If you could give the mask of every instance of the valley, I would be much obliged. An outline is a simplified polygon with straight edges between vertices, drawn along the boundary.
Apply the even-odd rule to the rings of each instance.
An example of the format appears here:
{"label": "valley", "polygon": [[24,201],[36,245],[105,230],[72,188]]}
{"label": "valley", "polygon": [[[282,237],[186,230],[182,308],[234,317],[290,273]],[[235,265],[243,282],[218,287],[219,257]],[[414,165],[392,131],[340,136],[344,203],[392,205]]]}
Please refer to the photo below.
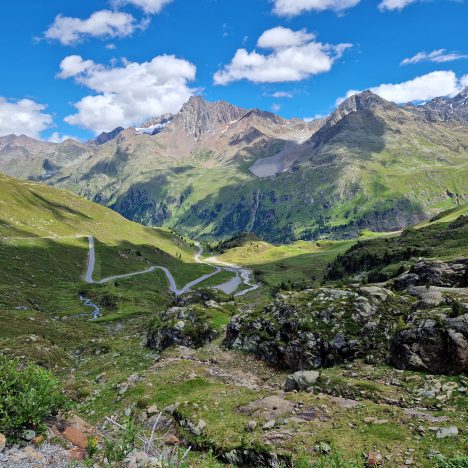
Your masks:
{"label": "valley", "polygon": [[[445,460],[462,458],[466,448],[463,436],[468,423],[464,409],[466,393],[464,337],[448,343],[455,360],[446,362],[420,338],[420,355],[406,356],[399,351],[428,317],[435,317],[451,336],[466,337],[465,310],[468,294],[463,273],[468,247],[466,204],[402,232],[377,233],[362,231],[358,239],[305,241],[275,246],[249,233],[203,247],[174,233],[133,223],[106,208],[55,188],[1,176],[2,189],[0,314],[3,326],[0,332],[2,354],[43,365],[59,377],[66,395],[72,400],[75,413],[91,424],[100,441],[122,436],[108,418],[125,425],[130,415],[141,436],[155,430],[171,450],[171,457],[187,457],[179,466],[334,466],[367,466],[374,457],[387,463],[429,467]],[[233,296],[213,288],[248,273],[226,265],[242,265],[253,273]],[[426,275],[421,288],[413,271]],[[133,463],[130,451],[123,465]],[[107,453],[97,451],[96,462]],[[432,266],[433,258],[446,263]]]}

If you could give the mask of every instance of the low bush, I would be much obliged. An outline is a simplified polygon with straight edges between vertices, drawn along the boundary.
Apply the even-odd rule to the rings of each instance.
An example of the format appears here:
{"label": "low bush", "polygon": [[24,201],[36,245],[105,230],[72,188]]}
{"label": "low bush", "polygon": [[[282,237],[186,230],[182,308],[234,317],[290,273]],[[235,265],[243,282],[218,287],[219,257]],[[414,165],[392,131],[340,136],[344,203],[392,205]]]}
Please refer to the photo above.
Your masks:
{"label": "low bush", "polygon": [[45,419],[54,415],[61,411],[66,411],[70,409],[70,400],[62,393],[59,383],[50,372],[34,364],[23,365],[19,360],[0,356],[0,432],[4,433],[10,440],[17,439],[25,429],[41,430]]}

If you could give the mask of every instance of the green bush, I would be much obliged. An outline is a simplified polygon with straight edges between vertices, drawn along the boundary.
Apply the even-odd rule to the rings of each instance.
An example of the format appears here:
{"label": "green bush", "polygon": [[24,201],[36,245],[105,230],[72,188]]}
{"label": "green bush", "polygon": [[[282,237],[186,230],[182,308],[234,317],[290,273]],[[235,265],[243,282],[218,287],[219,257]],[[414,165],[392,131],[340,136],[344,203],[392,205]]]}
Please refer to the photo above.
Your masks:
{"label": "green bush", "polygon": [[19,360],[0,356],[0,432],[4,433],[9,439],[15,439],[26,429],[41,430],[45,419],[58,413],[70,409],[70,400],[61,392],[59,383],[50,372],[34,364],[23,365]]}

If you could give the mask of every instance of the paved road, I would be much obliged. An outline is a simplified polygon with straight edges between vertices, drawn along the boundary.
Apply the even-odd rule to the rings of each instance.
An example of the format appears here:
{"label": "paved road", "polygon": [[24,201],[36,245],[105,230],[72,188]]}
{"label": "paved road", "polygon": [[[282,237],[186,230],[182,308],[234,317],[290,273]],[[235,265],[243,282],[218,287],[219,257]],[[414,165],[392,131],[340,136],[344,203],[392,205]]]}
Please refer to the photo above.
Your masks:
{"label": "paved road", "polygon": [[[235,296],[243,295],[259,287],[250,283],[250,271],[234,265],[221,263],[214,257],[205,261],[201,258],[203,253],[203,247],[198,243],[194,244],[199,248],[194,257],[196,262],[214,267],[216,269],[211,273],[203,275],[185,285],[181,289],[177,288],[176,282],[172,274],[166,267],[155,265],[141,271],[108,277],[97,281],[93,281],[93,277],[95,266],[95,249],[93,236],[86,236],[88,240],[89,253],[87,270],[85,276],[85,281],[90,284],[104,284],[112,281],[150,273],[158,269],[164,272],[169,282],[169,288],[175,295],[179,296],[187,292],[196,285],[218,274],[222,271],[230,271],[236,274],[237,277],[214,287],[223,291],[228,294],[232,294],[242,283],[251,287],[235,294]],[[209,263],[210,261],[216,265]]]}

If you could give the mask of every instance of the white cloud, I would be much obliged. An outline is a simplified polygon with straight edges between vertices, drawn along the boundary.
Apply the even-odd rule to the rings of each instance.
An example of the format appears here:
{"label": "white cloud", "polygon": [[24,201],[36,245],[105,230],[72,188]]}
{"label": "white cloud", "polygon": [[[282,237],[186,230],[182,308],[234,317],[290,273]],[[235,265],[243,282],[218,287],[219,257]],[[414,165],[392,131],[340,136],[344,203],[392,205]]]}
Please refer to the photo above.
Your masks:
{"label": "white cloud", "polygon": [[279,91],[272,93],[270,96],[277,99],[286,98],[293,98],[293,94],[292,92],[282,91]]}
{"label": "white cloud", "polygon": [[92,60],[83,60],[81,56],[77,55],[69,56],[62,60],[60,67],[61,70],[57,77],[64,79],[78,75],[84,72],[95,65]]}
{"label": "white cloud", "polygon": [[309,123],[316,120],[322,119],[326,117],[326,115],[322,114],[316,114],[312,117],[307,117],[303,118],[304,121],[308,123]]}
{"label": "white cloud", "polygon": [[270,53],[249,52],[245,49],[238,49],[231,62],[213,76],[216,85],[226,85],[232,82],[245,79],[257,83],[266,83],[298,81],[308,78],[313,75],[329,71],[334,63],[351,44],[343,44],[333,45],[320,43],[315,41],[315,36],[304,30],[295,31],[282,27],[277,27],[264,32],[258,41],[257,46],[264,49],[271,49]]}
{"label": "white cloud", "polygon": [[308,32],[304,29],[298,31],[294,31],[285,27],[279,26],[266,31],[261,35],[257,42],[257,46],[260,48],[271,49],[277,49],[287,47],[293,47],[300,46],[315,39],[315,35]]}
{"label": "white cloud", "polygon": [[280,111],[281,109],[281,105],[277,103],[274,103],[271,107],[272,112],[276,113]]}
{"label": "white cloud", "polygon": [[414,64],[427,61],[432,62],[439,63],[443,63],[468,58],[468,55],[465,55],[453,52],[447,52],[446,49],[439,49],[433,51],[429,53],[424,52],[420,52],[409,58],[404,59],[401,63],[401,65]]}
{"label": "white cloud", "polygon": [[74,78],[77,83],[85,86],[96,93],[85,97],[75,104],[78,113],[64,118],[67,123],[80,126],[92,130],[97,134],[114,129],[118,126],[129,126],[138,124],[147,118],[165,113],[176,113],[195,91],[189,88],[188,82],[195,79],[196,67],[188,61],[168,55],[154,57],[150,62],[139,63],[125,61],[123,66],[114,66],[107,67],[89,60],[84,60],[79,56],[71,56],[64,59],[61,64],[60,78]]}
{"label": "white cloud", "polygon": [[14,102],[0,96],[0,136],[12,134],[24,134],[33,138],[39,138],[41,132],[51,127],[53,123],[53,119],[52,115],[44,113],[46,106],[35,102],[29,99],[24,99]]}
{"label": "white cloud", "polygon": [[295,16],[308,11],[316,11],[333,10],[339,12],[355,6],[361,1],[359,0],[273,0],[274,4],[274,13],[280,16]]}
{"label": "white cloud", "polygon": [[407,6],[417,1],[418,0],[382,0],[380,4],[379,3],[379,8],[381,11],[388,10],[401,10]]}
{"label": "white cloud", "polygon": [[124,5],[131,4],[142,9],[145,13],[152,14],[156,14],[160,12],[163,8],[165,6],[174,0],[113,0],[112,3],[115,7],[119,7]]}
{"label": "white cloud", "polygon": [[48,141],[54,143],[61,143],[68,139],[72,139],[76,141],[78,140],[74,137],[64,134],[62,134],[58,132],[54,132],[49,138]]}
{"label": "white cloud", "polygon": [[137,24],[135,18],[131,15],[126,13],[107,10],[103,10],[93,13],[89,18],[84,19],[69,17],[58,15],[51,26],[47,30],[44,34],[45,39],[56,40],[64,45],[70,45],[89,37],[110,38],[131,36],[136,29],[145,27],[148,23]]}
{"label": "white cloud", "polygon": [[[460,92],[468,83],[468,74],[458,79],[453,71],[435,71],[398,84],[382,84],[376,87],[370,88],[371,91],[389,101],[397,103],[405,103],[415,101],[424,101],[443,96],[453,96]],[[349,97],[360,92],[356,90],[349,90],[344,98],[340,98],[336,101],[336,105],[340,104]]]}

